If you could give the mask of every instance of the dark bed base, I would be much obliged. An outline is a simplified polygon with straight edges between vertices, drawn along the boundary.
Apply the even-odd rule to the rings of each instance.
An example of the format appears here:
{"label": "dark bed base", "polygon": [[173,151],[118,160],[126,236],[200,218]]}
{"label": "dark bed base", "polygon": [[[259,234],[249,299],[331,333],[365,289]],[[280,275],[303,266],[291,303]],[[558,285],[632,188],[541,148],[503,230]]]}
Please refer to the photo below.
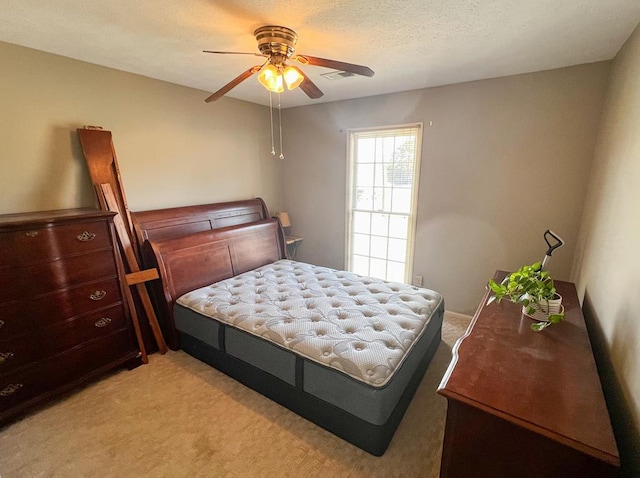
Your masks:
{"label": "dark bed base", "polygon": [[238,381],[305,418],[375,456],[381,456],[386,450],[412,399],[441,340],[441,327],[440,327],[390,417],[384,425],[377,426],[363,420],[343,410],[313,396],[249,364],[218,350],[187,334],[181,334],[180,344],[182,349],[191,355],[221,371]]}

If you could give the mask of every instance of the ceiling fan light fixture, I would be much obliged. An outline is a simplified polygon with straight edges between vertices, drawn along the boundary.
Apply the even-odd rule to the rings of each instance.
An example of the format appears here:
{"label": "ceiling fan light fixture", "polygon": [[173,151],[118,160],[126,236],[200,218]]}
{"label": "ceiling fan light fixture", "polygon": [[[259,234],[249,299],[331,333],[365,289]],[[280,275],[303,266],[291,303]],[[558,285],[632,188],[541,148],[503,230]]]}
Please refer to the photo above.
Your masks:
{"label": "ceiling fan light fixture", "polygon": [[280,93],[284,91],[284,83],[282,74],[279,72],[277,66],[270,64],[263,69],[258,76],[259,82],[269,91],[276,93]]}
{"label": "ceiling fan light fixture", "polygon": [[287,86],[288,90],[292,90],[296,88],[301,84],[304,79],[304,77],[296,68],[291,66],[287,66],[283,71],[284,80]]}
{"label": "ceiling fan light fixture", "polygon": [[257,28],[254,32],[260,53],[232,52],[222,51],[202,50],[207,53],[220,54],[236,54],[251,55],[266,58],[264,65],[257,65],[247,70],[204,100],[208,103],[217,100],[254,74],[258,74],[259,82],[270,92],[280,93],[284,92],[284,84],[290,91],[298,87],[310,98],[315,99],[322,97],[323,93],[304,72],[295,66],[288,66],[286,61],[297,62],[303,65],[319,66],[337,71],[340,77],[358,75],[370,77],[374,75],[374,71],[365,66],[306,55],[294,54],[297,41],[297,34],[289,28],[281,26],[267,25]]}

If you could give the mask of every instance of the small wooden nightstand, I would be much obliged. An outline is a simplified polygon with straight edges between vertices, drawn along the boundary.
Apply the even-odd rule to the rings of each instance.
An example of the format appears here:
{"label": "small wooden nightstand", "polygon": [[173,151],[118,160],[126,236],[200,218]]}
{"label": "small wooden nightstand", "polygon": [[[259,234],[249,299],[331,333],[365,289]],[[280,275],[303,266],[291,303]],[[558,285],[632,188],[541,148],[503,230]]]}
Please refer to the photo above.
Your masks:
{"label": "small wooden nightstand", "polygon": [[296,260],[298,248],[303,239],[302,237],[292,236],[285,236],[285,240],[287,247],[287,254],[291,260]]}

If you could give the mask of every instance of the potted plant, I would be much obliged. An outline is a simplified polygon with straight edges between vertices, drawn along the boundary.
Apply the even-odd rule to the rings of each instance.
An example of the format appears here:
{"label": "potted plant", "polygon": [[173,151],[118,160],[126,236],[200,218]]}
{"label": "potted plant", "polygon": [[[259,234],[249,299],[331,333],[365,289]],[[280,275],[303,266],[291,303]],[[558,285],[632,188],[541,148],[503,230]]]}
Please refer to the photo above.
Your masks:
{"label": "potted plant", "polygon": [[493,293],[487,302],[487,305],[494,301],[500,302],[503,298],[515,303],[521,304],[523,308],[523,313],[538,322],[531,324],[531,330],[540,331],[553,324],[558,323],[564,319],[564,309],[561,303],[562,298],[556,291],[553,280],[547,271],[543,271],[541,263],[537,262],[531,265],[526,265],[506,276],[504,280],[498,284],[492,279],[488,284]]}

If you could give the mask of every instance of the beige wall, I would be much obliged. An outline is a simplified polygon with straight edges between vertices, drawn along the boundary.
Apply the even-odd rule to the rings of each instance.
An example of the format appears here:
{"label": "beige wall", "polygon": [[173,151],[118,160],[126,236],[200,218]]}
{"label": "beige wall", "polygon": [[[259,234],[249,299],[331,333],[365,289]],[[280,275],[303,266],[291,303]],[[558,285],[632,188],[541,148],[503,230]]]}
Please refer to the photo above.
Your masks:
{"label": "beige wall", "polygon": [[546,248],[542,235],[548,227],[566,239],[567,245],[555,253],[549,267],[560,280],[569,278],[602,106],[611,64],[604,62],[562,69],[354,100],[286,109],[284,132],[288,155],[284,171],[284,204],[292,220],[291,232],[305,237],[298,255],[301,260],[341,268],[344,263],[346,154],[346,129],[351,128],[419,122],[425,123],[422,156],[414,273],[424,276],[424,285],[443,293],[449,310],[467,314],[473,314],[484,291],[484,286],[497,268],[512,270],[525,263],[543,259]]}
{"label": "beige wall", "polygon": [[[637,302],[640,297],[640,32],[640,25],[614,60],[606,107],[597,146],[594,164],[576,258],[574,273],[580,294],[584,294],[586,304],[599,325],[621,388],[629,407],[636,430],[636,440],[640,431],[640,316]],[[635,444],[637,467],[640,474],[640,441]]]}
{"label": "beige wall", "polygon": [[212,104],[203,103],[208,93],[0,42],[0,213],[66,208],[94,205],[94,195],[75,130],[84,125],[100,125],[112,132],[130,209],[139,210],[222,201],[262,196],[271,210],[279,209],[281,202],[279,162],[270,155],[269,123],[268,108],[226,98]]}

